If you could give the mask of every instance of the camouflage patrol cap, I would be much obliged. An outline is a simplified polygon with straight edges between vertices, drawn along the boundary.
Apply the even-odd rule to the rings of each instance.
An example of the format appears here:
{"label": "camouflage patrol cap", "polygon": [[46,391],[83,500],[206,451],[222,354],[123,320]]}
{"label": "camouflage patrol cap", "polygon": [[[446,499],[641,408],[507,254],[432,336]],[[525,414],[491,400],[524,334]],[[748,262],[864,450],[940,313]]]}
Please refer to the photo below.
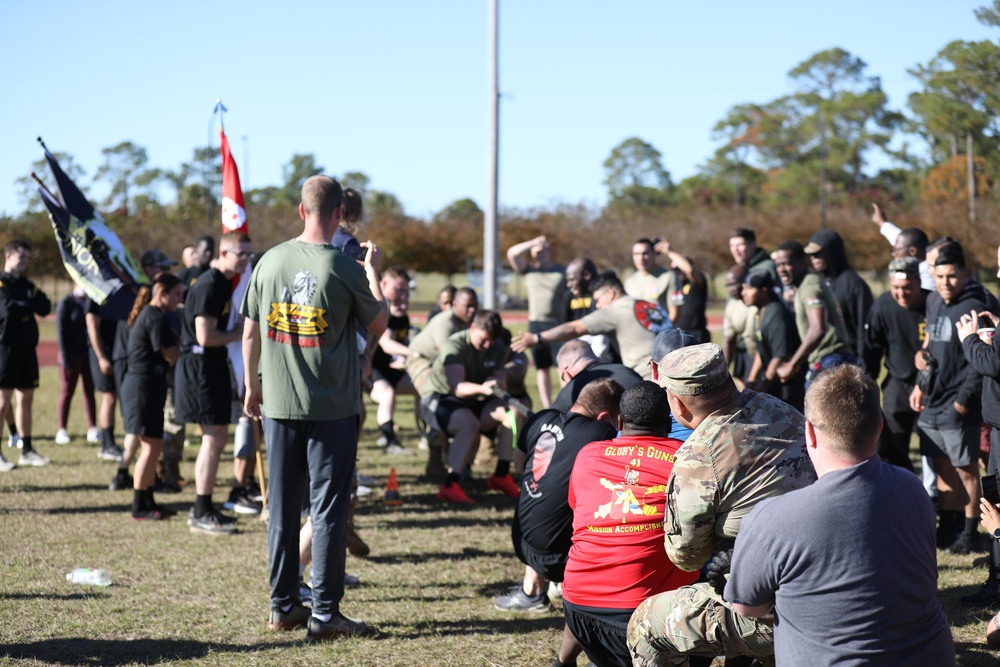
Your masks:
{"label": "camouflage patrol cap", "polygon": [[919,260],[911,256],[895,258],[888,265],[889,279],[917,280],[920,278],[919,273]]}
{"label": "camouflage patrol cap", "polygon": [[658,367],[662,385],[674,394],[691,396],[705,394],[723,385],[731,376],[721,347],[712,342],[681,348],[667,355]]}

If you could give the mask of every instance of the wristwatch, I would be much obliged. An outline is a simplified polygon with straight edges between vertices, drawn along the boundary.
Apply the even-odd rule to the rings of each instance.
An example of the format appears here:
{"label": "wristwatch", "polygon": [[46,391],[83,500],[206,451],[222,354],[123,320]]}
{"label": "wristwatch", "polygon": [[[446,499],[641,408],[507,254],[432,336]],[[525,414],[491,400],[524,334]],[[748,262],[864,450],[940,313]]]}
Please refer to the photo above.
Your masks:
{"label": "wristwatch", "polygon": [[994,531],[992,538],[1000,542],[1000,528],[999,528]]}

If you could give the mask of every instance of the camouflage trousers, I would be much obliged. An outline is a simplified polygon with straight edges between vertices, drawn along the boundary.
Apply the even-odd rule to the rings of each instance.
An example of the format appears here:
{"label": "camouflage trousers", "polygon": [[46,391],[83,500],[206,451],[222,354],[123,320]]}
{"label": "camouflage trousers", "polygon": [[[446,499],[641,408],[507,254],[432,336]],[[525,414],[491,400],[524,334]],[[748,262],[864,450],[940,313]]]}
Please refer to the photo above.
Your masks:
{"label": "camouflage trousers", "polygon": [[700,583],[659,594],[647,599],[635,610],[628,625],[627,644],[635,667],[687,667],[689,655],[711,658],[718,656],[732,657],[744,655],[754,656],[765,665],[774,665],[773,626],[773,615],[757,619],[739,616],[708,583]]}

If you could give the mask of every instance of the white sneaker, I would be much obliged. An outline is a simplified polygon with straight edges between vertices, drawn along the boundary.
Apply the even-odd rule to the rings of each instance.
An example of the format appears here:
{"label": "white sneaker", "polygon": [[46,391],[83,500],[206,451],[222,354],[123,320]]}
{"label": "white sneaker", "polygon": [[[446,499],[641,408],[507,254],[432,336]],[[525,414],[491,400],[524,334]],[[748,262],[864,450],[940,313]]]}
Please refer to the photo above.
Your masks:
{"label": "white sneaker", "polygon": [[15,464],[9,461],[0,453],[0,472],[8,472],[12,470],[16,467]]}
{"label": "white sneaker", "polygon": [[70,443],[71,439],[65,428],[59,428],[55,436],[55,443],[61,445],[65,445]]}
{"label": "white sneaker", "polygon": [[372,490],[371,487],[359,484],[356,491],[356,495],[359,497],[367,496],[372,494]]}
{"label": "white sneaker", "polygon": [[98,427],[94,426],[89,428],[87,432],[86,439],[87,443],[98,443],[100,440],[100,432]]}
{"label": "white sneaker", "polygon": [[554,601],[558,600],[562,598],[562,584],[550,580],[547,593],[550,600]]}
{"label": "white sneaker", "polygon": [[20,449],[22,447],[21,438],[19,434],[11,434],[8,439],[8,447]]}
{"label": "white sneaker", "polygon": [[18,465],[44,466],[50,463],[50,459],[42,455],[34,450],[23,452],[19,455]]}

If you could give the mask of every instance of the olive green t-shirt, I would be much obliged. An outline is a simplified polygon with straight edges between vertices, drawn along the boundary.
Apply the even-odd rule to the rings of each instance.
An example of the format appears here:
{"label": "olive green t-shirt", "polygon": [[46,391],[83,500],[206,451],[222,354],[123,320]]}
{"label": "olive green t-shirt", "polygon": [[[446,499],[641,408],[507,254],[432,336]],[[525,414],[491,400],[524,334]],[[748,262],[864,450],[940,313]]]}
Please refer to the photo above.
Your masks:
{"label": "olive green t-shirt", "polygon": [[820,342],[809,355],[807,362],[811,365],[821,360],[824,356],[836,352],[849,352],[850,348],[846,345],[847,336],[839,304],[831,288],[816,274],[810,273],[803,280],[796,291],[794,304],[796,324],[800,339],[804,340],[809,327],[808,311],[817,308],[823,308],[826,327]]}
{"label": "olive green t-shirt", "polygon": [[467,330],[469,325],[453,315],[452,311],[448,310],[440,313],[432,318],[420,333],[411,340],[409,347],[411,353],[407,360],[407,371],[417,391],[421,396],[429,395],[426,378],[439,351],[450,336],[458,331]]}
{"label": "olive green t-shirt", "polygon": [[[503,371],[506,358],[507,348],[503,343],[496,341],[485,351],[476,350],[471,341],[471,330],[465,330],[450,336],[442,347],[433,364],[429,385],[431,392],[444,395],[453,394],[445,373],[445,367],[449,365],[461,365],[465,370],[464,381],[481,384],[492,377],[495,373]],[[474,403],[479,399],[473,398],[460,399],[467,403]]]}
{"label": "olive green t-shirt", "polygon": [[378,316],[381,306],[371,293],[365,272],[356,261],[330,246],[291,240],[274,247],[263,255],[253,271],[241,309],[242,314],[258,323],[261,334],[260,372],[263,386],[263,414],[271,419],[334,420],[357,415],[360,398],[359,359],[356,334],[359,323],[365,327]]}
{"label": "olive green t-shirt", "polygon": [[543,269],[539,268],[529,268],[524,274],[525,285],[527,289],[529,321],[534,322],[561,322],[559,311],[564,299],[565,285],[565,268],[559,265],[554,265]]}

